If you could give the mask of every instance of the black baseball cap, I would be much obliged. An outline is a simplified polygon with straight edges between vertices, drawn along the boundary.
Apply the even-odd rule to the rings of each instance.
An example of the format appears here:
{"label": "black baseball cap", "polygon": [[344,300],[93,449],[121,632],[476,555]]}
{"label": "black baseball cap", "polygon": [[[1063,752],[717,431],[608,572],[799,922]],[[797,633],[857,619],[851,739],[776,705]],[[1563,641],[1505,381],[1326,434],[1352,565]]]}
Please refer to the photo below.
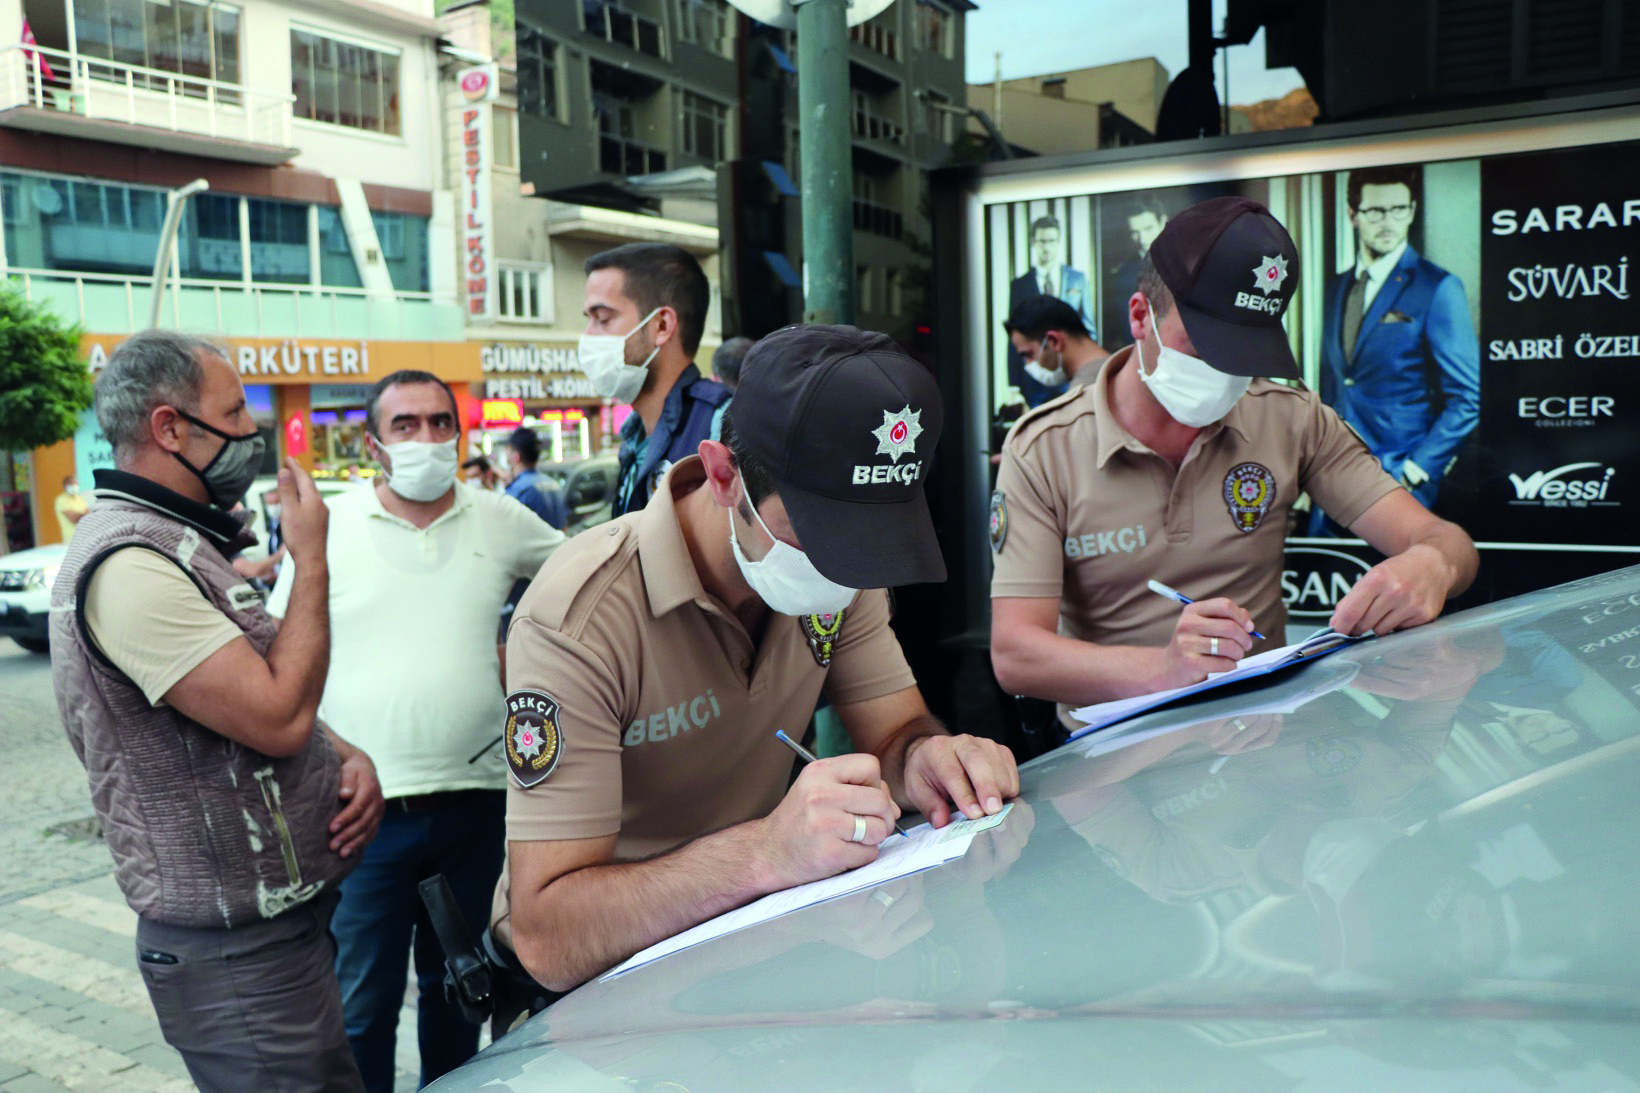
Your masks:
{"label": "black baseball cap", "polygon": [[946,571],[922,489],[943,424],[941,397],[933,376],[885,335],[840,325],[797,325],[781,329],[758,341],[746,355],[730,413],[734,433],[776,479],[778,492],[805,552],[818,570],[830,580],[849,587],[865,589],[944,581]]}
{"label": "black baseball cap", "polygon": [[1201,359],[1222,372],[1237,376],[1299,379],[1300,372],[1281,322],[1299,282],[1299,257],[1290,235],[1262,204],[1246,198],[1224,197],[1198,203],[1170,218],[1148,253],[1159,275],[1172,294],[1184,326]]}

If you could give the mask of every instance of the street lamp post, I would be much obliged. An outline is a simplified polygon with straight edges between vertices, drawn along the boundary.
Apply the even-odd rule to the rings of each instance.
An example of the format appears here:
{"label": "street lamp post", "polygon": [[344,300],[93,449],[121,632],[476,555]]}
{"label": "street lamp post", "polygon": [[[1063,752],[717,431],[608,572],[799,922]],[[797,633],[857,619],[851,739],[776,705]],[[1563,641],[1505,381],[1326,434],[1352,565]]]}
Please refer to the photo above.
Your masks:
{"label": "street lamp post", "polygon": [[158,328],[164,292],[170,268],[181,217],[186,199],[209,188],[206,179],[196,179],[179,189],[173,190],[168,194],[168,206],[152,276],[149,328]]}
{"label": "street lamp post", "polygon": [[805,322],[824,324],[855,322],[855,294],[853,241],[853,186],[850,126],[851,104],[848,67],[847,13],[849,0],[791,0],[796,15],[798,63]]}

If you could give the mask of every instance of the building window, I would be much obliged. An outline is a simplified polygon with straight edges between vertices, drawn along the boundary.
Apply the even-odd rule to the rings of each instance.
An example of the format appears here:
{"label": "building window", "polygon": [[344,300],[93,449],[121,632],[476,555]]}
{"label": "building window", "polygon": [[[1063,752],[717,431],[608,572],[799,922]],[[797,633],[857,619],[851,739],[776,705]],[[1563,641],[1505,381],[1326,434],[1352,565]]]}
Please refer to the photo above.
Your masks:
{"label": "building window", "polygon": [[925,126],[930,139],[942,144],[950,144],[953,140],[952,130],[954,116],[951,112],[950,100],[944,95],[928,90],[924,95]]}
{"label": "building window", "polygon": [[492,105],[493,154],[495,167],[515,169],[518,165],[517,150],[518,149],[516,110]]}
{"label": "building window", "polygon": [[[120,64],[231,84],[239,84],[239,8],[232,5],[185,0],[161,4],[146,0],[76,0],[72,7],[77,51],[84,57],[105,59]],[[171,85],[162,77],[138,74],[135,86],[162,91]],[[91,77],[124,80],[125,74],[92,64],[88,69]],[[202,85],[183,84],[176,89],[180,94],[203,97],[206,93]],[[219,99],[238,102],[237,92],[216,92]]]}
{"label": "building window", "polygon": [[258,281],[294,283],[308,283],[311,277],[308,231],[308,205],[257,198],[246,198],[252,273],[252,279]]}
{"label": "building window", "polygon": [[733,16],[725,0],[674,0],[678,40],[695,44],[726,57],[733,55]]}
{"label": "building window", "polygon": [[497,301],[499,317],[504,320],[522,322],[548,322],[551,317],[546,294],[550,289],[549,270],[539,265],[500,262],[496,264],[497,275]]}
{"label": "building window", "polygon": [[151,273],[166,207],[164,191],[96,181],[0,173],[0,202],[4,213],[6,261],[14,268],[95,272],[147,277]]}
{"label": "building window", "polygon": [[392,135],[401,133],[399,94],[399,54],[332,38],[315,32],[292,28],[291,37],[292,91],[295,97],[294,112],[297,117]]}
{"label": "building window", "polygon": [[319,238],[320,270],[320,282],[327,286],[353,288],[362,288],[362,280],[338,207],[319,206],[317,210],[317,233]]}
{"label": "building window", "polygon": [[934,53],[947,58],[954,57],[954,18],[950,12],[931,0],[918,0],[916,11],[918,45],[924,51]]}
{"label": "building window", "polygon": [[903,215],[893,204],[893,176],[879,176],[857,169],[853,173],[854,197],[853,201],[854,227],[858,230],[891,238],[898,238],[902,235]]}
{"label": "building window", "polygon": [[518,37],[518,82],[517,93],[519,109],[529,116],[561,120],[560,105],[562,98],[559,91],[559,46],[531,28],[521,28]]}
{"label": "building window", "polygon": [[712,163],[721,162],[727,158],[727,108],[722,104],[684,90],[682,98],[683,137],[682,146],[684,152]]}
{"label": "building window", "polygon": [[593,101],[600,136],[599,149],[599,168],[602,172],[629,177],[661,172],[667,170],[667,158],[664,152],[636,139],[637,121],[635,105],[612,94],[594,92]]}
{"label": "building window", "polygon": [[892,107],[884,101],[862,90],[857,89],[852,92],[852,131],[855,138],[884,141],[901,145],[904,141],[904,131],[901,125],[888,115]]}
{"label": "building window", "polygon": [[590,34],[654,57],[663,57],[661,26],[657,22],[628,10],[616,0],[582,0],[585,30]]}
{"label": "building window", "polygon": [[408,214],[371,211],[381,249],[394,289],[401,292],[429,292],[428,233],[428,218]]}
{"label": "building window", "polygon": [[243,276],[243,260],[239,214],[240,198],[203,192],[188,200],[181,222],[177,244],[181,275],[185,278],[207,280],[241,280]]}

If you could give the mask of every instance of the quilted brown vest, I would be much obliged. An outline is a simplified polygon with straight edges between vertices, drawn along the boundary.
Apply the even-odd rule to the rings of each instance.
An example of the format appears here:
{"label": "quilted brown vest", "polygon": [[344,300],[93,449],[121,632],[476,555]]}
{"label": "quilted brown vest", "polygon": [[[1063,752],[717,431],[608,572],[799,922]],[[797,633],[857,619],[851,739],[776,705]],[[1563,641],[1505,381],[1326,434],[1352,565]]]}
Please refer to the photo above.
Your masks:
{"label": "quilted brown vest", "polygon": [[[150,549],[177,564],[216,608],[238,625],[257,652],[265,655],[277,632],[258,595],[235,573],[225,555],[253,541],[248,533],[224,543],[220,534],[225,514],[210,512],[161,487],[115,472],[130,493],[99,488],[95,504],[78,525],[52,590],[50,643],[56,699],[71,742],[87,770],[93,802],[115,862],[117,881],[132,908],[149,920],[188,927],[234,927],[270,918],[336,886],[357,861],[329,851],[328,822],[339,809],[340,759],[327,735],[316,728],[305,750],[291,758],[271,758],[217,733],[165,705],[153,706],[135,684],[107,660],[91,640],[84,619],[84,592],[96,567],[119,549]],[[202,515],[197,522],[163,508],[167,498]]]}

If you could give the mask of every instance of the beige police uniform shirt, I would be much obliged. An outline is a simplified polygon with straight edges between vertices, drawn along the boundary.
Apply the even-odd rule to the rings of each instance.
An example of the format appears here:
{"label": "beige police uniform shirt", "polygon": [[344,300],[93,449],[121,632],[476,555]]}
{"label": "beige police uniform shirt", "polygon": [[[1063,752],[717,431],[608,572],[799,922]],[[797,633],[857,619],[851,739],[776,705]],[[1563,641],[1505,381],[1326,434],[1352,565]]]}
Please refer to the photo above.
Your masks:
{"label": "beige police uniform shirt", "polygon": [[[614,859],[628,862],[662,853],[711,832],[769,814],[786,792],[794,756],[772,736],[775,729],[801,734],[823,692],[837,705],[877,698],[913,686],[915,681],[888,623],[887,593],[867,590],[836,616],[770,616],[760,647],[755,644],[729,608],[704,591],[679,526],[674,503],[706,480],[698,456],[673,465],[646,508],[585,532],[557,550],[519,603],[507,645],[507,711],[502,744],[509,768],[508,841],[554,841],[618,835]],[[502,876],[492,917],[507,940],[507,876]],[[730,534],[727,513],[722,514],[722,535]]]}
{"label": "beige police uniform shirt", "polygon": [[1110,411],[1110,379],[1133,357],[1130,346],[1109,358],[1094,382],[1043,405],[1020,419],[1007,438],[989,517],[994,566],[991,596],[1059,599],[1061,633],[1092,643],[1159,647],[1171,640],[1180,605],[1147,590],[1147,580],[1155,579],[1197,600],[1226,596],[1250,611],[1256,628],[1269,637],[1253,651],[1281,644],[1287,617],[1279,583],[1290,510],[1302,492],[1346,527],[1386,494],[1400,488],[1356,435],[1311,391],[1257,378],[1224,419],[1203,429],[1177,469],[1124,430]]}

